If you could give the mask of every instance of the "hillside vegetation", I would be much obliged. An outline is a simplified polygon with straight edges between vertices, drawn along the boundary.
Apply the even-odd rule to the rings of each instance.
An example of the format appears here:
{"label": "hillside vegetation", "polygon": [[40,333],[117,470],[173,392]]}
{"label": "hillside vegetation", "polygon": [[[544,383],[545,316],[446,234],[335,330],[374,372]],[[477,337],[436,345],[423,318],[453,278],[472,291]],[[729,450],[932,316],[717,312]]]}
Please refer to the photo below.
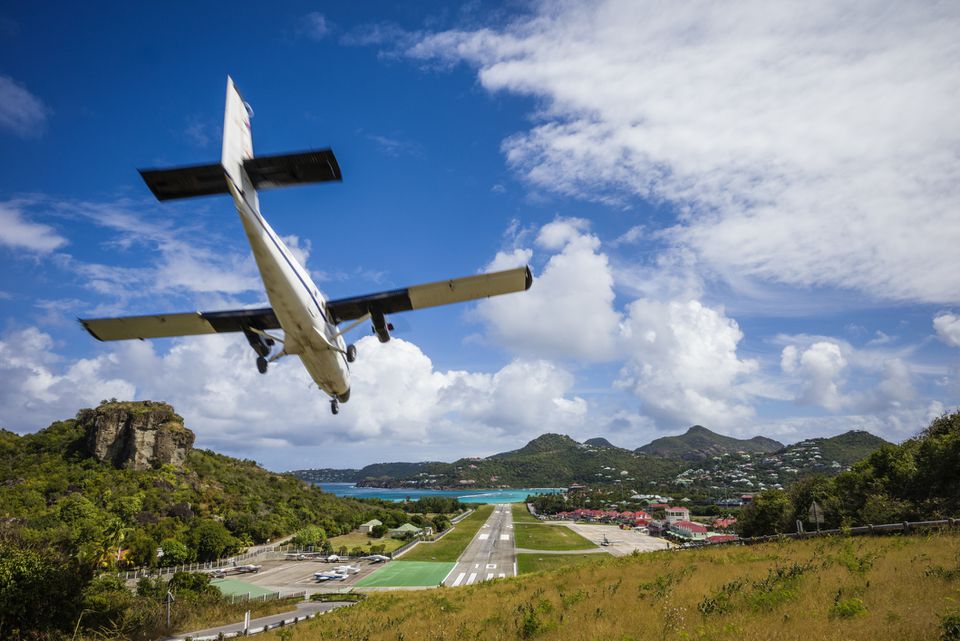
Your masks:
{"label": "hillside vegetation", "polygon": [[639,448],[635,452],[662,457],[689,460],[697,460],[726,453],[744,452],[773,453],[784,448],[783,444],[775,440],[760,436],[749,439],[738,439],[718,434],[700,425],[696,425],[689,428],[687,432],[681,435],[659,438]]}
{"label": "hillside vegetation", "polygon": [[593,560],[585,565],[453,589],[443,588],[426,592],[378,594],[353,607],[336,611],[296,629],[297,641],[341,640],[350,641],[539,639],[553,641],[712,639],[718,641],[751,639],[806,640],[935,640],[960,618],[957,598],[960,594],[960,536],[953,532],[922,536],[875,538],[836,538],[765,544],[750,547],[722,546],[694,550],[657,552],[618,559]]}
{"label": "hillside vegetation", "polygon": [[[246,544],[259,543],[290,533],[309,534],[311,543],[320,544],[329,536],[345,533],[372,517],[394,526],[411,518],[398,508],[342,499],[325,493],[289,475],[272,474],[252,461],[235,459],[207,451],[185,450],[182,465],[164,464],[148,469],[117,468],[90,455],[90,440],[78,420],[69,419],[24,437],[0,429],[0,639],[29,638],[71,632],[83,612],[82,632],[86,628],[111,631],[105,637],[144,638],[157,623],[168,585],[145,585],[137,597],[114,579],[97,575],[133,565],[170,565],[211,560],[234,553]],[[206,612],[222,608],[217,589],[174,583],[169,589],[183,591],[179,613]],[[80,417],[128,415],[135,420],[152,411],[179,420],[166,404],[106,403],[94,410],[81,410]]]}
{"label": "hillside vegetation", "polygon": [[899,445],[885,444],[847,471],[831,478],[813,477],[802,479],[784,491],[767,491],[756,496],[750,506],[743,511],[739,526],[743,535],[752,536],[796,531],[796,520],[806,522],[811,530],[810,507],[815,500],[823,512],[823,527],[832,528],[847,526],[950,518],[960,516],[960,411],[936,419],[917,436]]}
{"label": "hillside vegetation", "polygon": [[[521,448],[481,458],[462,458],[454,462],[378,463],[359,469],[331,469],[299,470],[292,473],[299,478],[313,482],[354,482],[362,485],[392,487],[565,487],[572,484],[609,485],[617,481],[628,483],[634,488],[648,487],[651,481],[663,489],[674,483],[693,483],[704,488],[722,487],[747,491],[779,483],[787,484],[810,473],[833,475],[885,444],[884,440],[862,431],[852,431],[835,437],[811,439],[786,447],[774,440],[760,436],[749,439],[738,439],[718,434],[701,426],[693,426],[681,435],[660,438],[635,450],[615,446],[603,437],[592,438],[580,443],[566,435],[547,433],[531,441]],[[736,482],[741,476],[752,481],[752,486]],[[744,468],[745,475],[734,474],[740,467]]]}

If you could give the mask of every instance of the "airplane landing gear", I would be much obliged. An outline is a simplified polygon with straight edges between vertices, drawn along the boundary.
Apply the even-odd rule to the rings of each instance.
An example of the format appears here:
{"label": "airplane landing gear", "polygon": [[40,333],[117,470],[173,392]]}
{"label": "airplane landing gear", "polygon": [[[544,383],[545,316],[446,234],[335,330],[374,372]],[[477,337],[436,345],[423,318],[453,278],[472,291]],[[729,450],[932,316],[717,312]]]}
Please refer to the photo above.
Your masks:
{"label": "airplane landing gear", "polygon": [[257,368],[260,374],[266,374],[268,367],[268,361],[263,356],[259,356],[256,360]]}
{"label": "airplane landing gear", "polygon": [[347,362],[352,363],[356,360],[357,354],[357,350],[355,344],[347,345],[346,354]]}
{"label": "airplane landing gear", "polygon": [[339,412],[339,401],[336,399],[332,399],[330,403],[331,405],[331,411],[333,415],[337,415]]}

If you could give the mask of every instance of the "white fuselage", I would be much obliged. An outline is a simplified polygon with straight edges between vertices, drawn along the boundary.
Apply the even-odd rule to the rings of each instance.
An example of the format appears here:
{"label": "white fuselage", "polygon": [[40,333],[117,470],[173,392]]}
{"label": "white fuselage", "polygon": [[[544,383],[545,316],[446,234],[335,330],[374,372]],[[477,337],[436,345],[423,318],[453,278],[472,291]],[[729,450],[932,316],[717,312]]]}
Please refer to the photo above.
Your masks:
{"label": "white fuselage", "polygon": [[246,196],[230,181],[230,189],[263,281],[269,301],[284,332],[284,352],[289,355],[298,355],[315,383],[329,395],[341,401],[347,401],[350,387],[349,370],[345,354],[346,346],[335,325],[328,321],[325,299],[308,274],[260,213],[256,192],[248,188]]}

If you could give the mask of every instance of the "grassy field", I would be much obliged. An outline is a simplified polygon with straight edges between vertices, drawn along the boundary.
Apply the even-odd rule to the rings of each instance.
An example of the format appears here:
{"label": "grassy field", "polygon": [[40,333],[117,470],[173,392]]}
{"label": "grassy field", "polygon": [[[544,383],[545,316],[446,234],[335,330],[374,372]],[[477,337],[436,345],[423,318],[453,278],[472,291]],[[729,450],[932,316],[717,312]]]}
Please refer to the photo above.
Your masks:
{"label": "grassy field", "polygon": [[439,562],[392,561],[386,564],[381,568],[359,581],[356,587],[401,587],[438,586],[456,564],[452,562],[443,563]]}
{"label": "grassy field", "polygon": [[540,550],[571,550],[590,549],[598,546],[568,528],[561,525],[554,525],[521,523],[515,525],[514,531],[515,533],[516,547],[521,548]]}
{"label": "grassy field", "polygon": [[531,514],[524,503],[512,504],[512,517],[515,524],[520,523],[541,523],[538,519]]}
{"label": "grassy field", "polygon": [[370,538],[367,534],[356,531],[344,535],[330,538],[329,540],[335,551],[342,546],[346,546],[349,550],[357,546],[363,547],[366,553],[370,553],[369,549],[371,545],[386,545],[384,553],[388,553],[402,546],[405,542],[401,540],[386,536],[380,539]]}
{"label": "grassy field", "polygon": [[516,547],[521,548],[540,550],[574,550],[596,548],[595,544],[569,529],[561,525],[547,525],[536,519],[522,504],[513,506],[512,513],[514,521],[514,527]]}
{"label": "grassy field", "polygon": [[[435,641],[462,639],[498,639],[655,641],[698,640],[735,641],[759,639],[783,641],[840,640],[919,641],[957,638],[947,635],[951,622],[960,623],[960,534],[933,534],[903,536],[790,540],[753,546],[722,546],[603,559],[595,563],[460,588],[377,594],[357,605],[332,612],[295,628],[296,641],[429,639]],[[276,633],[263,635],[265,640],[277,639]]]}
{"label": "grassy field", "polygon": [[517,554],[518,573],[523,574],[585,565],[598,562],[610,556],[605,554],[548,555],[527,554]]}
{"label": "grassy field", "polygon": [[455,562],[483,524],[489,517],[493,510],[494,505],[480,505],[475,512],[455,525],[455,529],[436,542],[419,544],[401,557],[405,561],[424,561]]}

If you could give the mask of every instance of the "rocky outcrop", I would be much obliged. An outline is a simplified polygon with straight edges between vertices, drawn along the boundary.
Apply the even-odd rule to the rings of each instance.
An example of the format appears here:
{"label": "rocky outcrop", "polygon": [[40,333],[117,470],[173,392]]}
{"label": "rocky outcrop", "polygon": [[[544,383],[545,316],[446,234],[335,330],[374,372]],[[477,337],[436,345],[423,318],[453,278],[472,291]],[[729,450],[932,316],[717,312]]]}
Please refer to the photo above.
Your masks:
{"label": "rocky outcrop", "polygon": [[77,416],[78,425],[85,430],[85,444],[88,453],[100,461],[112,463],[115,467],[139,470],[145,470],[168,464],[178,467],[182,466],[194,442],[195,437],[192,431],[184,427],[182,417],[176,414],[171,406],[163,402],[143,401],[139,402],[106,402],[94,409],[82,409]]}

